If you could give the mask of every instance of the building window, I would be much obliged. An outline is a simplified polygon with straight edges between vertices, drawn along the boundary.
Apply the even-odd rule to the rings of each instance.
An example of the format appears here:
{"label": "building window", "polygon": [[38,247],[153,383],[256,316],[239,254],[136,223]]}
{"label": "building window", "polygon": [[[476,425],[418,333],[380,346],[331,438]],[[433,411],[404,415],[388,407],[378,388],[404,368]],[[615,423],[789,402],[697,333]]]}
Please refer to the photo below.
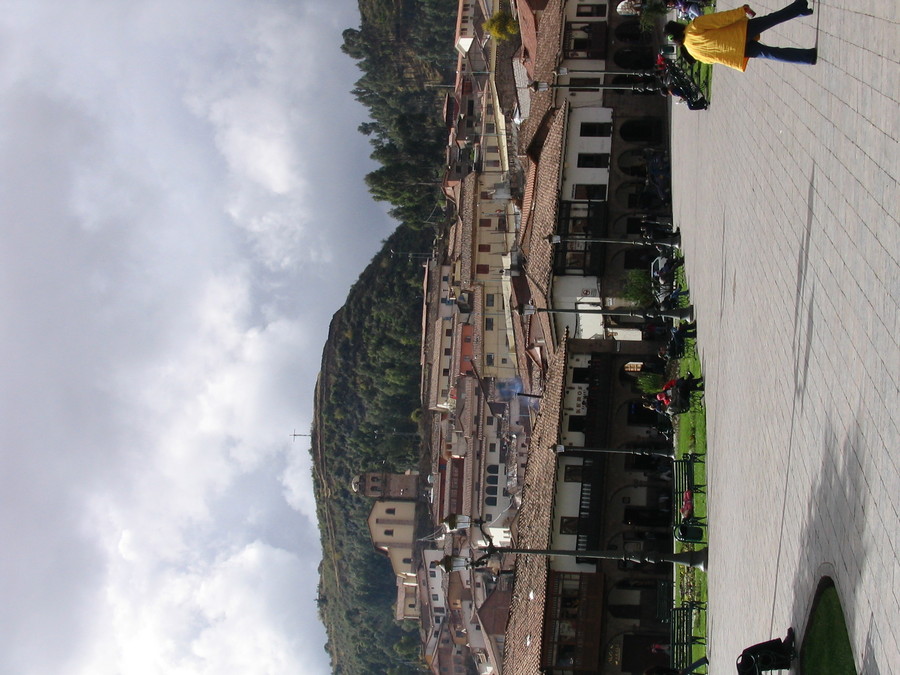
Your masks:
{"label": "building window", "polygon": [[484,325],[485,331],[490,331],[494,330],[494,319],[489,317],[485,319],[485,323]]}
{"label": "building window", "polygon": [[577,535],[579,526],[580,518],[576,517],[561,517],[560,524],[560,533],[562,534]]}
{"label": "building window", "polygon": [[485,505],[488,506],[496,506],[497,504],[497,498],[492,496],[490,496],[485,499]]}
{"label": "building window", "polygon": [[478,252],[483,253],[489,253],[491,250],[491,245],[489,244],[479,244],[478,247]]}
{"label": "building window", "polygon": [[385,530],[384,531],[384,536],[392,537],[394,534],[394,530],[392,529],[387,529]]}
{"label": "building window", "polygon": [[[489,443],[488,449],[489,453],[493,453],[497,451],[497,444],[495,443]],[[490,471],[490,466],[488,470]]]}
{"label": "building window", "polygon": [[488,307],[493,307],[495,303],[495,295],[490,293],[485,295],[485,305]]}
{"label": "building window", "polygon": [[489,485],[499,485],[499,476],[497,475],[488,475],[486,478],[486,483]]}
{"label": "building window", "polygon": [[567,427],[568,431],[577,432],[584,432],[586,426],[587,418],[586,416],[570,415],[568,419],[568,425]]}
{"label": "building window", "polygon": [[437,574],[435,570],[430,570],[429,572],[429,576],[432,578],[436,578]]}
{"label": "building window", "polygon": [[386,514],[389,515],[395,515],[396,511],[397,510],[393,507],[386,509]]}
{"label": "building window", "polygon": [[495,464],[492,464],[488,465],[487,470],[488,475],[498,475],[500,466]]}
{"label": "building window", "polygon": [[449,328],[445,330],[445,335],[449,337],[452,336],[453,330],[452,328]]}
{"label": "building window", "polygon": [[566,23],[563,41],[565,58],[581,59],[588,58],[605,59],[607,50],[607,22],[588,22],[581,20],[576,22]]}
{"label": "building window", "polygon": [[485,274],[483,275],[489,274],[490,270],[490,266],[487,264],[477,264],[476,267],[476,274]]}
{"label": "building window", "polygon": [[573,199],[579,200],[600,201],[606,201],[607,197],[607,185],[603,184],[575,184],[573,190]]}
{"label": "building window", "polygon": [[608,153],[578,153],[577,166],[580,168],[608,168],[610,156]]}
{"label": "building window", "polygon": [[432,601],[438,601],[439,597],[437,594],[432,594]]}
{"label": "building window", "polygon": [[487,353],[485,356],[485,361],[486,365],[490,366],[494,366],[495,356],[493,353]]}
{"label": "building window", "polygon": [[577,4],[576,15],[578,17],[605,17],[607,14],[607,8],[606,4]]}
{"label": "building window", "polygon": [[582,122],[580,128],[580,137],[611,137],[612,127],[612,123],[586,122]]}
{"label": "building window", "polygon": [[590,369],[586,367],[572,367],[571,383],[576,384],[590,384]]}
{"label": "building window", "polygon": [[482,218],[480,219],[479,220],[479,226],[482,227],[488,227],[488,228],[492,226],[492,222],[490,218]]}
{"label": "building window", "polygon": [[402,560],[404,564],[411,564],[412,562],[411,558],[410,558],[407,557]]}
{"label": "building window", "polygon": [[495,418],[493,417],[488,417],[485,422],[487,426],[493,426],[495,423]]}
{"label": "building window", "polygon": [[566,465],[564,471],[564,482],[575,482],[579,483],[583,482],[583,465]]}

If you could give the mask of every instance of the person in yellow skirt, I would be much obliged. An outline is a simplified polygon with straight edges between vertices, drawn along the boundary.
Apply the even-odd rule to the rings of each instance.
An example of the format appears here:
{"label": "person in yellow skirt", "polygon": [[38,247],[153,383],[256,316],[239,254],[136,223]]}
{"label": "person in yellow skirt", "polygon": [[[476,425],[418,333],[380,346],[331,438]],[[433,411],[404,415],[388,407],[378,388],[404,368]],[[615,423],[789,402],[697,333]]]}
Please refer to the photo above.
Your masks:
{"label": "person in yellow skirt", "polygon": [[747,5],[731,10],[700,16],[686,25],[672,21],[666,24],[665,31],[669,39],[676,44],[682,45],[691,56],[704,63],[725,65],[744,72],[750,58],[762,58],[778,61],[814,65],[817,60],[817,50],[813,48],[772,47],[759,42],[760,34],[776,25],[801,16],[807,16],[813,13],[806,0],[796,0],[789,5],[768,15],[756,18],[756,13]]}

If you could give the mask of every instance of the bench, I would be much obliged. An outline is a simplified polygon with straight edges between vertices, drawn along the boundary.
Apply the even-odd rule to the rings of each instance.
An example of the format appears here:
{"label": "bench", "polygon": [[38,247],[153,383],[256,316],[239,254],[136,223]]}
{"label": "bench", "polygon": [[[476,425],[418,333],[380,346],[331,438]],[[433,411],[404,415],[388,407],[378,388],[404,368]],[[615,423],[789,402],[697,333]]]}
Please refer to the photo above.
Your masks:
{"label": "bench", "polygon": [[673,461],[673,488],[675,496],[675,503],[681,503],[685,494],[689,492],[692,494],[704,493],[705,489],[705,484],[696,482],[695,473],[695,465],[704,461],[699,455],[693,454],[688,454],[684,458]]}
{"label": "bench", "polygon": [[695,661],[693,650],[693,646],[705,644],[704,638],[693,635],[694,612],[706,609],[702,603],[686,603],[679,607],[672,608],[670,621],[671,639],[670,645],[671,649],[670,659],[672,668],[679,669],[685,668]]}
{"label": "bench", "polygon": [[671,622],[672,600],[674,589],[674,585],[672,581],[664,580],[657,581],[657,618],[660,623],[667,624]]}

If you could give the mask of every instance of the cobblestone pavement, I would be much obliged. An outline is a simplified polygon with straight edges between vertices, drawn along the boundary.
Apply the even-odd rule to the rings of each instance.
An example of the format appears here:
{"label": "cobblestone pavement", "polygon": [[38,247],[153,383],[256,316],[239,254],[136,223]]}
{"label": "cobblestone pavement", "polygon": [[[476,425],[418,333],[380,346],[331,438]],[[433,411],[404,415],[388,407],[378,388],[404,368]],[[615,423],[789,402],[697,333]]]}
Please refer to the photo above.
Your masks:
{"label": "cobblestone pavement", "polygon": [[[900,4],[895,0],[832,0],[814,3],[815,13],[764,33],[768,44],[820,48],[815,68],[752,60],[745,74],[715,66],[710,111],[695,112],[673,107],[673,149],[675,216],[683,231],[688,276],[697,313],[709,419],[710,595],[709,618],[711,673],[732,673],[740,649],[796,626],[801,640],[819,577],[833,576],[845,610],[859,672],[866,675],[900,673],[900,322],[900,189],[900,65]],[[780,7],[771,1],[751,4],[761,15]]]}

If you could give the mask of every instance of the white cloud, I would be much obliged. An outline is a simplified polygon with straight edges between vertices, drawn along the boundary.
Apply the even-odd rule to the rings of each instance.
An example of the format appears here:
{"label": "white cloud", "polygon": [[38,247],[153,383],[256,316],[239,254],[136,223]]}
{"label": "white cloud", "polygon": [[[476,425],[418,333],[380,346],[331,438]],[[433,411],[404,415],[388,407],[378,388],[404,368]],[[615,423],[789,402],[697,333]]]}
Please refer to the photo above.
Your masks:
{"label": "white cloud", "polygon": [[367,142],[354,131],[363,114],[346,93],[359,72],[339,51],[340,29],[359,24],[353,0],[325,5],[299,0],[176,0],[120,2],[111,0],[5,2],[0,24],[0,302],[4,303],[0,403],[0,532],[7,552],[0,561],[0,623],[11,628],[0,635],[0,673],[325,673],[328,668],[314,602],[319,556],[306,438],[290,439],[291,430],[308,431],[321,347],[333,311],[393,225],[363,191]]}

